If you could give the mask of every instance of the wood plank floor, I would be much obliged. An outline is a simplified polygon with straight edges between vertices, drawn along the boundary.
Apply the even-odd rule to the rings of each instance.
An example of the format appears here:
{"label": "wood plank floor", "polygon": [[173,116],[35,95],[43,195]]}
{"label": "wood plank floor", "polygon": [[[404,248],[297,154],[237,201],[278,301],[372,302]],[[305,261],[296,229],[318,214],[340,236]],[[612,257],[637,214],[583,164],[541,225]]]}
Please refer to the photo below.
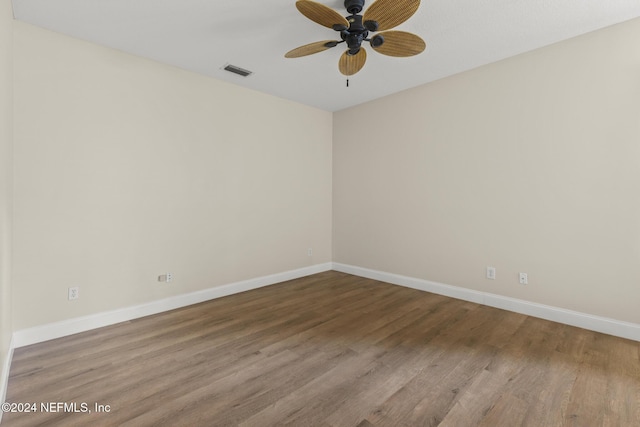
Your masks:
{"label": "wood plank floor", "polygon": [[[15,350],[7,393],[7,402],[36,402],[38,413],[4,413],[3,426],[122,426],[391,426],[640,426],[640,343],[470,303],[335,272],[328,272]],[[41,412],[40,402],[67,402],[92,412]],[[110,412],[96,412],[94,404],[109,405]]]}

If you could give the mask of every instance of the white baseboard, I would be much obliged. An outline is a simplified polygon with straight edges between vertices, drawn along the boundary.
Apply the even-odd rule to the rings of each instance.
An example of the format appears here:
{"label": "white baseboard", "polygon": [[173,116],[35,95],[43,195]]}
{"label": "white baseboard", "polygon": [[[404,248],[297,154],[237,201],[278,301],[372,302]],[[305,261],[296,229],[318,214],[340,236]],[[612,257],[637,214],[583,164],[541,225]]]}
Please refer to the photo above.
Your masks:
{"label": "white baseboard", "polygon": [[333,270],[433,293],[502,309],[577,327],[637,341],[640,341],[640,324],[631,323],[541,304],[526,301],[503,296],[444,284],[355,266],[337,263],[333,263]]}
{"label": "white baseboard", "polygon": [[334,270],[372,279],[498,308],[633,340],[640,341],[640,324],[626,322],[507,297],[410,277],[339,263],[326,263],[247,280],[125,308],[43,325],[14,332],[10,350],[10,356],[3,367],[0,392],[5,393],[8,379],[9,365],[13,349],[146,316],[282,282],[333,269]]}
{"label": "white baseboard", "polygon": [[[9,345],[8,352],[5,359],[0,372],[0,403],[6,402],[6,395],[8,384],[11,363],[13,355],[14,345],[13,336]],[[0,424],[2,420],[3,411],[0,411]]]}
{"label": "white baseboard", "polygon": [[21,330],[14,332],[13,337],[15,348],[33,344],[130,320],[198,303],[266,286],[306,276],[325,271],[331,270],[332,264],[326,263],[242,281],[191,293],[176,296],[144,304],[57,322]]}

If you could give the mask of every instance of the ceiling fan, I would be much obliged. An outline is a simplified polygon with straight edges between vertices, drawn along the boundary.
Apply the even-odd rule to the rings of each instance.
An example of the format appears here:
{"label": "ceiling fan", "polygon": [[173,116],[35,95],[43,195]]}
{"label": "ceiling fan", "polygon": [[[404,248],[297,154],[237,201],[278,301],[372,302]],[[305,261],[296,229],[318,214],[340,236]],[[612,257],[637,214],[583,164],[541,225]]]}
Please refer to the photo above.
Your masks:
{"label": "ceiling fan", "polygon": [[[345,0],[344,5],[350,16],[344,17],[335,10],[312,0],[297,0],[296,5],[297,9],[306,17],[319,24],[332,29],[340,33],[341,41],[329,40],[316,42],[301,46],[290,51],[285,54],[285,58],[296,58],[320,52],[336,46],[341,43],[346,43],[348,48],[342,55],[339,61],[338,67],[341,73],[348,76],[356,73],[362,69],[366,61],[366,52],[362,45],[366,40],[375,51],[385,55],[397,57],[405,57],[417,55],[425,50],[427,44],[418,36],[409,32],[399,31],[388,31],[409,19],[417,10],[420,4],[420,0],[377,0],[365,11],[364,15],[359,15],[364,7],[365,0]],[[372,37],[369,37],[369,33],[379,32]]]}

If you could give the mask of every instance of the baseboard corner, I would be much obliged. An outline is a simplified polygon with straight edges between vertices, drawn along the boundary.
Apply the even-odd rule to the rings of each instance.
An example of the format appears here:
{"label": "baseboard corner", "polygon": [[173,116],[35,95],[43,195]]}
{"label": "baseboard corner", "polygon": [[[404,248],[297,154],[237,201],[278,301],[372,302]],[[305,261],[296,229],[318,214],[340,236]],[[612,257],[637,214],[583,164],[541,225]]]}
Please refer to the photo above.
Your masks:
{"label": "baseboard corner", "polygon": [[[0,377],[0,403],[6,402],[7,393],[9,377],[11,365],[14,349],[14,339],[13,334],[9,344],[8,350],[1,368]],[[1,424],[3,412],[0,410],[0,422]]]}

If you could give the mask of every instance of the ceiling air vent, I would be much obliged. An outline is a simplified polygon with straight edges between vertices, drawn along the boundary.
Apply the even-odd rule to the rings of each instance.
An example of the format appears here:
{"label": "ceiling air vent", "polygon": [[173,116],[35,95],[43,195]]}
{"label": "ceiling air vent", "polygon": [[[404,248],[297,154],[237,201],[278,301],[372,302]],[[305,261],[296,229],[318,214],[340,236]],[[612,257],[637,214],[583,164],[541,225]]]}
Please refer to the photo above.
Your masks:
{"label": "ceiling air vent", "polygon": [[253,72],[230,64],[227,64],[223,69],[230,72],[237,74],[241,76],[246,77],[252,74]]}

